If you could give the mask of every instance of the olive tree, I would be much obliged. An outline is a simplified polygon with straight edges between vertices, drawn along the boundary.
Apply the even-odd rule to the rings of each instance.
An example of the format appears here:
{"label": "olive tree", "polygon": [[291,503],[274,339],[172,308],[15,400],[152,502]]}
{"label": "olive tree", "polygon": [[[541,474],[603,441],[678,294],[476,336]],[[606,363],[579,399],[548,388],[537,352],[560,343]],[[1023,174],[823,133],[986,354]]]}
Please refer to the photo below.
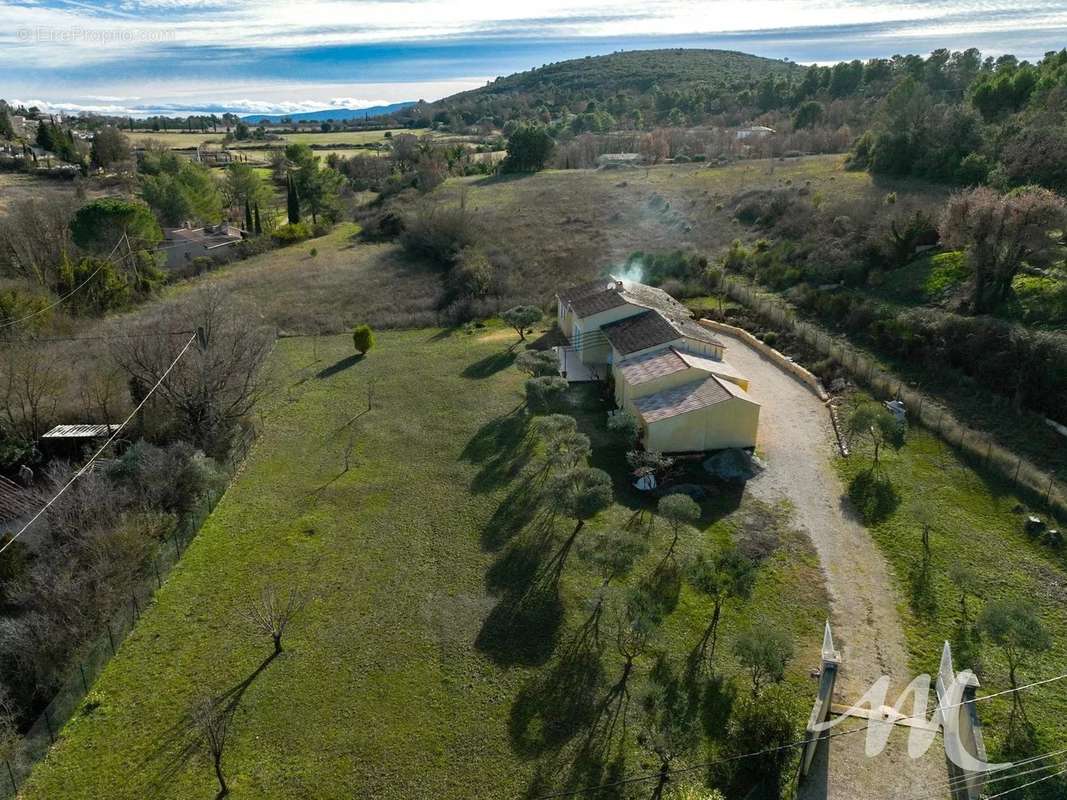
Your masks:
{"label": "olive tree", "polygon": [[702,555],[697,558],[690,569],[689,581],[696,590],[712,601],[712,614],[694,654],[702,662],[706,656],[709,663],[714,661],[718,627],[725,603],[731,599],[742,599],[750,596],[755,582],[756,572],[755,564],[733,547],[719,551],[710,557]]}
{"label": "olive tree", "polygon": [[559,375],[559,361],[555,353],[550,350],[526,350],[519,354],[515,361],[515,365],[519,370],[528,374],[532,377],[539,377]]}
{"label": "olive tree", "polygon": [[568,387],[568,383],[564,378],[557,376],[544,376],[527,379],[524,386],[526,394],[527,407],[536,411],[546,411],[556,406]]}
{"label": "olive tree", "polygon": [[[1017,673],[1028,657],[1045,652],[1052,646],[1051,637],[1032,604],[1022,599],[1009,599],[990,602],[983,610],[978,620],[978,627],[989,640],[1001,649],[1007,662],[1009,682],[1013,690],[1018,688]],[[1013,694],[1018,704],[1018,691]]]}
{"label": "olive tree", "polygon": [[673,493],[660,498],[657,507],[658,514],[666,521],[672,533],[672,540],[661,565],[672,557],[681,533],[686,527],[691,526],[699,520],[701,513],[699,505],[688,495],[680,493]]}
{"label": "olive tree", "polygon": [[882,404],[872,401],[857,404],[847,416],[846,427],[850,440],[859,437],[869,442],[873,449],[873,465],[878,466],[881,449],[886,445],[900,443],[901,425],[897,420]]}
{"label": "olive tree", "polygon": [[540,308],[530,305],[519,305],[502,312],[501,319],[518,333],[521,341],[526,341],[526,331],[542,319],[543,314]]}
{"label": "olive tree", "polygon": [[752,696],[758,695],[765,684],[769,682],[777,683],[783,679],[786,666],[793,654],[793,643],[788,633],[779,629],[763,625],[743,631],[735,643],[734,651],[740,663],[748,671],[752,684]]}
{"label": "olive tree", "polygon": [[613,490],[610,476],[602,470],[588,467],[575,467],[553,478],[547,490],[547,495],[554,502],[556,512],[575,521],[575,525],[568,537],[545,567],[545,574],[551,574],[555,580],[562,574],[568,556],[580,532],[588,521],[610,505],[613,499]]}

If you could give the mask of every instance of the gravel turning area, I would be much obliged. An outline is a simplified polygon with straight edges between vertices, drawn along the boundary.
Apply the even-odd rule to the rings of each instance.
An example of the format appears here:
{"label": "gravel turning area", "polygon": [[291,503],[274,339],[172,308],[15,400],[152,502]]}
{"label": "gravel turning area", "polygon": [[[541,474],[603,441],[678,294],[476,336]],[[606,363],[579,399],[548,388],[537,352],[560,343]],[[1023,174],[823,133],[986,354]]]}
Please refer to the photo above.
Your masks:
{"label": "gravel turning area", "polygon": [[[889,675],[893,684],[886,701],[890,706],[912,678],[901,623],[896,609],[902,600],[892,582],[887,564],[868,532],[846,505],[844,489],[831,463],[837,449],[827,410],[813,392],[750,346],[733,337],[727,337],[725,358],[751,379],[751,396],[762,404],[757,452],[768,461],[768,470],[748,483],[746,489],[767,503],[789,502],[796,522],[811,538],[821,561],[832,603],[835,644],[844,659],[834,700],[850,704],[858,700],[880,676]],[[865,733],[838,737],[820,747],[819,759],[800,797],[842,800],[936,798],[948,779],[940,736],[921,759],[908,758],[906,729],[896,728],[882,755],[868,759],[864,752]]]}

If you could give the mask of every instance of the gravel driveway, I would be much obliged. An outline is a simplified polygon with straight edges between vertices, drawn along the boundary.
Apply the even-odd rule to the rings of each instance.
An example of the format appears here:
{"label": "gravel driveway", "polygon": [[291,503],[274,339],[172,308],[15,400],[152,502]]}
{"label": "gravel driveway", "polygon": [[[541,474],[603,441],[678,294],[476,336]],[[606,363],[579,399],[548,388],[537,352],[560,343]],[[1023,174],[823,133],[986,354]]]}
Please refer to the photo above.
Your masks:
{"label": "gravel driveway", "polygon": [[[831,597],[835,643],[844,661],[836,686],[836,701],[851,703],[859,699],[875,680],[884,675],[891,676],[892,688],[886,702],[893,705],[899,692],[912,679],[902,627],[897,611],[901,598],[893,585],[886,562],[868,532],[844,504],[844,488],[831,463],[837,449],[828,413],[822,402],[809,389],[743,341],[727,335],[725,358],[751,379],[751,396],[761,404],[758,452],[768,461],[768,470],[748,484],[746,489],[765,502],[790,501],[796,524],[808,533],[818,553]],[[939,736],[924,757],[913,760],[906,755],[906,731],[898,727],[891,735],[889,746],[880,757],[869,758],[864,755],[864,733],[830,739],[829,764],[825,760],[827,747],[821,746],[813,775],[801,797],[847,800],[932,797],[947,779],[943,747]]]}

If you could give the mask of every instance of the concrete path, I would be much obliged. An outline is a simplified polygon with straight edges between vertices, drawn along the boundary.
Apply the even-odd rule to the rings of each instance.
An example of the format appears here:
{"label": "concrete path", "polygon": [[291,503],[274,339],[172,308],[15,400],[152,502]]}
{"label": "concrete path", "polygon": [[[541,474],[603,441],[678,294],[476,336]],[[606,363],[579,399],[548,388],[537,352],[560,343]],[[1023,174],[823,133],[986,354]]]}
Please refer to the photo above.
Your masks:
{"label": "concrete path", "polygon": [[[844,659],[834,699],[850,704],[859,699],[880,676],[889,675],[893,684],[886,703],[892,706],[900,690],[914,677],[909,670],[904,636],[897,610],[901,598],[892,583],[888,566],[869,533],[842,502],[846,491],[832,465],[836,445],[826,407],[809,389],[745,343],[727,335],[725,358],[751,379],[751,396],[762,404],[758,448],[768,462],[767,470],[746,488],[763,501],[772,503],[787,499],[793,507],[795,523],[809,535],[818,554],[831,596],[835,644]],[[948,779],[940,736],[922,759],[908,758],[906,729],[898,728],[890,738],[890,745],[881,756],[870,758],[864,754],[865,733],[839,737],[820,747],[822,762],[800,797],[840,800],[881,800],[935,797]]]}

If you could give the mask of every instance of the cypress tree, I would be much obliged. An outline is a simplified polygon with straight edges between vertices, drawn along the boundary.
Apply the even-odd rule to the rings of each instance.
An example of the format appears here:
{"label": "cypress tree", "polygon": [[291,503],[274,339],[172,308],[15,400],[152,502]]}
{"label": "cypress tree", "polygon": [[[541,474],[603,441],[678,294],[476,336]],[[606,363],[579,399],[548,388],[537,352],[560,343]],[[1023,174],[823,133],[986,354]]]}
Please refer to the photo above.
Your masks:
{"label": "cypress tree", "polygon": [[293,180],[291,174],[287,174],[287,206],[288,220],[289,224],[295,224],[300,222],[300,214],[299,199],[294,181]]}
{"label": "cypress tree", "polygon": [[251,233],[253,230],[253,222],[252,211],[249,203],[246,199],[245,206],[245,231]]}
{"label": "cypress tree", "polygon": [[262,230],[260,212],[259,206],[257,201],[254,208],[254,232],[257,236],[262,234]]}

